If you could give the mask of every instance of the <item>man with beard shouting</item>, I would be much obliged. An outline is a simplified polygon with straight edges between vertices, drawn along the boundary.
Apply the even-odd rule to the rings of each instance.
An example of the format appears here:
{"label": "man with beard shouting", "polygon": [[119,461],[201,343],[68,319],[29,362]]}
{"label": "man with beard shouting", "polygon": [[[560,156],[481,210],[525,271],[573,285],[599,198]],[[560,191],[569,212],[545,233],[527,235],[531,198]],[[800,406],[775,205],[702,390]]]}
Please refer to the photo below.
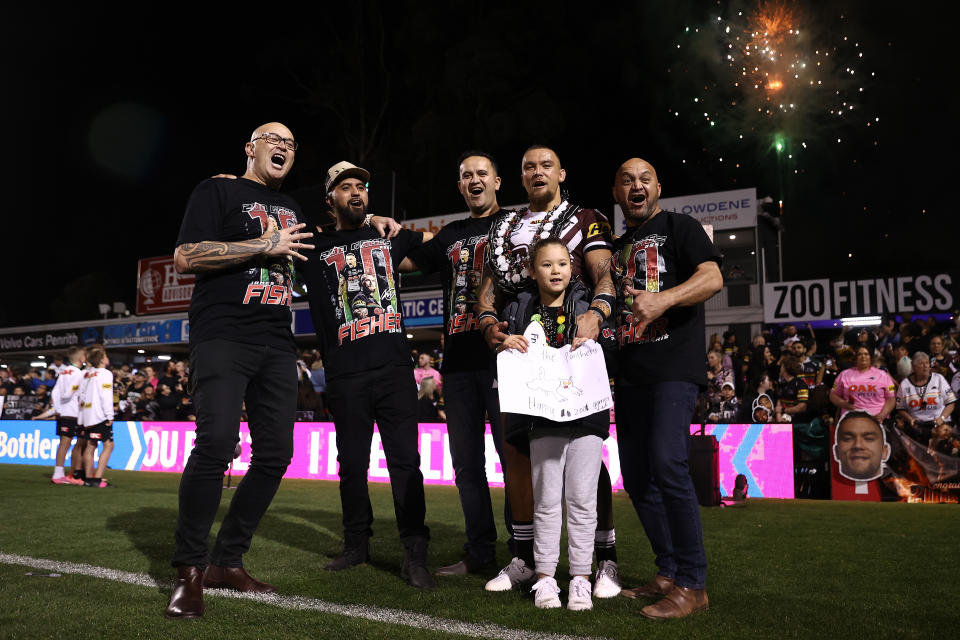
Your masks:
{"label": "man with beard shouting", "polygon": [[[390,476],[396,519],[405,551],[400,576],[416,588],[434,588],[434,581],[426,567],[429,530],[424,523],[425,511],[423,481],[418,450],[417,391],[409,359],[410,351],[401,313],[396,297],[398,266],[410,250],[433,235],[403,229],[393,238],[381,238],[376,230],[364,224],[367,220],[369,172],[348,162],[340,162],[328,169],[325,187],[336,225],[335,230],[318,234],[315,249],[307,253],[308,260],[301,272],[308,289],[311,312],[326,372],[328,404],[335,423],[344,532],[344,549],[325,568],[332,571],[344,570],[368,560],[373,517],[367,482],[370,451],[374,422],[378,425]],[[345,277],[354,277],[375,287],[383,313],[352,313]]]}

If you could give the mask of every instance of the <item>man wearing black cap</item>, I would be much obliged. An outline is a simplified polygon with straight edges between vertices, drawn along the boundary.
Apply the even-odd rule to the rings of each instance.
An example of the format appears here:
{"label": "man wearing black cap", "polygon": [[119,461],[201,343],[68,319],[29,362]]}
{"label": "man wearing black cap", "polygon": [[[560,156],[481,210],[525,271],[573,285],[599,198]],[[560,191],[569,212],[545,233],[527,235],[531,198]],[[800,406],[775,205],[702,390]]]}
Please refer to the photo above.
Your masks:
{"label": "man wearing black cap", "polygon": [[[325,187],[337,228],[321,234],[300,273],[308,288],[312,316],[327,377],[327,398],[336,428],[345,549],[324,568],[337,572],[367,561],[373,516],[368,491],[367,478],[374,421],[378,425],[389,472],[398,527],[405,550],[401,576],[416,588],[431,588],[435,585],[425,563],[430,530],[424,525],[425,509],[423,482],[418,451],[417,392],[409,357],[410,351],[397,297],[398,266],[410,250],[433,235],[402,229],[394,238],[384,238],[366,224],[371,216],[367,213],[369,172],[348,162],[340,162],[328,169]],[[373,302],[356,307],[352,304],[361,292]],[[345,278],[356,277],[358,293],[353,293]]]}
{"label": "man wearing black cap", "polygon": [[[297,202],[277,191],[293,165],[297,144],[288,128],[276,122],[260,126],[245,145],[246,171],[240,179],[209,178],[196,187],[187,205],[175,252],[177,272],[198,274],[190,308],[190,387],[197,414],[196,442],[181,478],[173,563],[178,575],[166,614],[170,618],[194,618],[204,615],[203,586],[257,592],[273,592],[274,586],[251,577],[242,566],[242,555],[248,550],[254,531],[273,498],[292,457],[297,388],[296,359],[290,306],[292,258],[305,259],[299,252],[309,248]],[[221,501],[223,475],[235,455],[242,404],[246,403],[253,451],[251,466],[236,491],[211,552],[206,541]]]}

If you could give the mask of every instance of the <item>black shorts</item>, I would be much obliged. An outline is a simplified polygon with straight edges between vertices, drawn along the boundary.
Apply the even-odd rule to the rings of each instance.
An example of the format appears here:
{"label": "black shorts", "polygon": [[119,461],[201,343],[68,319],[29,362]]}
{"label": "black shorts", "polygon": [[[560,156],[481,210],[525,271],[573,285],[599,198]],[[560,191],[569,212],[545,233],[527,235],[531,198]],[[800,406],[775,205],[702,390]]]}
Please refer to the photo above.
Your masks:
{"label": "black shorts", "polygon": [[77,417],[59,416],[56,423],[56,428],[57,434],[61,437],[69,437],[67,438],[79,437],[81,429],[77,425]]}
{"label": "black shorts", "polygon": [[112,425],[107,426],[106,421],[94,425],[84,427],[83,429],[85,437],[95,446],[98,442],[106,442],[113,441],[113,436]]}

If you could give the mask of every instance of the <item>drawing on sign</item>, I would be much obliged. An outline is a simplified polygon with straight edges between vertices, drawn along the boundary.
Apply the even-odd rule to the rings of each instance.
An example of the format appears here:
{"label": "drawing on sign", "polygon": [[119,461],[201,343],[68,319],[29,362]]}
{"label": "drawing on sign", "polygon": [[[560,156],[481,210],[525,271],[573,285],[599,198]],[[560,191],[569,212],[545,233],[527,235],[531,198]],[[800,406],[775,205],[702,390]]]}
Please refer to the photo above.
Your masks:
{"label": "drawing on sign", "polygon": [[609,409],[613,405],[602,349],[595,341],[588,341],[572,352],[569,344],[559,349],[548,346],[541,324],[532,321],[523,334],[529,344],[526,354],[510,348],[498,354],[498,389],[501,411],[545,418],[555,421],[566,422]]}
{"label": "drawing on sign", "polygon": [[532,379],[527,382],[527,388],[533,391],[540,391],[549,397],[555,398],[559,402],[565,402],[571,398],[568,394],[579,396],[583,396],[583,390],[579,387],[575,385],[570,377],[559,377],[545,378],[545,370],[542,366],[538,371],[538,376]]}

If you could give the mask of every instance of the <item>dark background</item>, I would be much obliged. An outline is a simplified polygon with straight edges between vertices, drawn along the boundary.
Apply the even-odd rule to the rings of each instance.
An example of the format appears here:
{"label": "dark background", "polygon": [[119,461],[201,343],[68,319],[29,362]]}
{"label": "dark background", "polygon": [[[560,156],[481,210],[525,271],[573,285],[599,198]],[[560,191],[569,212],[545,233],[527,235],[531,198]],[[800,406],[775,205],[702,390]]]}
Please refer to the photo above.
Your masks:
{"label": "dark background", "polygon": [[[950,3],[832,3],[784,3],[802,18],[805,47],[833,50],[832,67],[822,72],[857,108],[847,119],[829,118],[824,93],[798,93],[802,114],[785,123],[793,160],[770,149],[772,134],[782,125],[750,115],[737,98],[722,58],[723,37],[712,21],[756,10],[756,3],[675,2],[498,4],[351,3],[332,9],[318,3],[309,14],[225,11],[211,18],[144,4],[138,16],[90,6],[78,15],[11,15],[2,45],[4,95],[3,177],[7,201],[3,246],[4,282],[14,293],[0,307],[0,327],[95,318],[97,303],[121,300],[134,309],[138,258],[172,254],[185,202],[196,183],[217,172],[244,172],[243,144],[259,123],[284,121],[302,145],[285,188],[297,194],[309,216],[322,217],[320,185],[327,167],[344,158],[372,170],[372,202],[379,213],[388,213],[395,179],[395,217],[403,219],[465,210],[456,186],[456,159],[467,148],[484,148],[501,160],[501,204],[525,201],[518,177],[521,154],[532,143],[554,144],[567,171],[567,186],[576,201],[612,213],[610,183],[620,162],[638,154],[657,166],[664,197],[750,187],[783,203],[784,279],[874,276],[947,269],[956,262],[952,183],[955,136],[953,15]],[[709,127],[701,111],[708,111],[718,126]]]}

